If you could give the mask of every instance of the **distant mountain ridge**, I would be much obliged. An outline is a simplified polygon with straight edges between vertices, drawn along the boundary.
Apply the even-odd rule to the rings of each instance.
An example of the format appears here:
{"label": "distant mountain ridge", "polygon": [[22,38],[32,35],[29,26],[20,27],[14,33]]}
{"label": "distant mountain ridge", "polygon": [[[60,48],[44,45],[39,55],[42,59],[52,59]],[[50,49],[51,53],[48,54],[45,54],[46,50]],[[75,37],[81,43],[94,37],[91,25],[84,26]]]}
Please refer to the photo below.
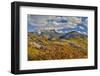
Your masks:
{"label": "distant mountain ridge", "polygon": [[38,32],[33,32],[33,34],[38,35],[45,36],[49,38],[50,39],[55,38],[64,39],[77,38],[78,37],[83,38],[87,38],[87,35],[83,34],[80,33],[76,31],[72,31],[67,33],[59,33],[54,30],[50,30],[52,31],[42,31],[41,34],[36,33]]}
{"label": "distant mountain ridge", "polygon": [[87,36],[88,35],[82,34],[81,33],[74,31],[70,31],[72,32],[69,32],[62,36],[60,36],[61,40],[63,37],[64,39],[75,38],[79,37],[82,38],[86,38]]}

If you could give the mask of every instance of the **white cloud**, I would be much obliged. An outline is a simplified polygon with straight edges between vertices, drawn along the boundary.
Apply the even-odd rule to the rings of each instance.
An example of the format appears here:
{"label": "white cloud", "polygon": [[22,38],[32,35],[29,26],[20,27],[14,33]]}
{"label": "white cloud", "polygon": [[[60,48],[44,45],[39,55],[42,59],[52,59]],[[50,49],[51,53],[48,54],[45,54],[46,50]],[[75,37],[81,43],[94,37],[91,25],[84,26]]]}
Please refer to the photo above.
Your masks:
{"label": "white cloud", "polygon": [[82,20],[82,24],[85,24],[83,25],[88,26],[88,18],[86,18],[83,22]]}
{"label": "white cloud", "polygon": [[77,31],[79,33],[87,35],[87,32],[83,31],[85,32]]}
{"label": "white cloud", "polygon": [[56,30],[56,32],[61,33],[63,33],[63,31],[59,30],[61,31]]}
{"label": "white cloud", "polygon": [[86,35],[87,35],[87,32],[81,32]]}
{"label": "white cloud", "polygon": [[81,18],[75,17],[67,17],[68,20],[74,24],[78,24],[81,23]]}
{"label": "white cloud", "polygon": [[88,19],[89,18],[85,19],[84,24],[85,25],[87,26],[88,24]]}
{"label": "white cloud", "polygon": [[81,31],[76,31],[79,33],[81,33]]}
{"label": "white cloud", "polygon": [[84,27],[80,26],[78,27],[83,30],[84,30]]}
{"label": "white cloud", "polygon": [[[34,26],[35,24],[37,26],[37,30],[49,30],[53,29],[56,30],[64,28],[75,28],[77,24],[81,23],[81,18],[75,17],[69,17],[63,16],[65,17],[59,16],[49,16],[35,15],[28,15],[28,23]],[[61,20],[66,20],[67,22],[66,23],[62,22],[58,23],[60,22],[57,22]],[[48,21],[48,20],[53,20],[50,24]]]}

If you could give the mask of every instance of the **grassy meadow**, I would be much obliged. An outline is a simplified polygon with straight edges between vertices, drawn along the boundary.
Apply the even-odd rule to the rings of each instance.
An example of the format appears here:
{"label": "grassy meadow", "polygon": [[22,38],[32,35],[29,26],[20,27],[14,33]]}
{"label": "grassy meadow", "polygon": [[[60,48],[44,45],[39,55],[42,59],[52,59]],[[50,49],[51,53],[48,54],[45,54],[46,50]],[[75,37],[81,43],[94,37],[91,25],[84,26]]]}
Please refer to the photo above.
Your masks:
{"label": "grassy meadow", "polygon": [[38,60],[51,60],[66,59],[74,59],[87,58],[88,56],[88,52],[87,48],[88,44],[87,45],[88,40],[87,42],[87,37],[82,37],[78,36],[69,38],[62,39],[60,38],[54,37],[50,39],[49,40],[48,36],[44,35],[40,35],[34,34],[31,32],[29,32],[28,35],[28,51],[27,49],[28,53],[28,59],[29,61]]}

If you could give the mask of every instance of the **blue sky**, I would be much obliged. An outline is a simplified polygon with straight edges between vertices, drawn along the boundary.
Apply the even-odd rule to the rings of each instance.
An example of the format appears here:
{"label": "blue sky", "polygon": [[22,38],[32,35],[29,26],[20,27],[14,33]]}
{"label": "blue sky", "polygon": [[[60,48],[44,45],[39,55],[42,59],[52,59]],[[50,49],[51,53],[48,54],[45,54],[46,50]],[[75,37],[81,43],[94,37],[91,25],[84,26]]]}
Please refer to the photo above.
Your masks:
{"label": "blue sky", "polygon": [[87,34],[88,30],[87,26],[88,28],[88,17],[73,16],[60,16],[46,15],[28,15],[28,20],[27,18],[28,24],[28,32],[33,32],[47,30],[52,30],[52,29],[59,33],[65,33],[73,31],[76,31],[83,34]]}

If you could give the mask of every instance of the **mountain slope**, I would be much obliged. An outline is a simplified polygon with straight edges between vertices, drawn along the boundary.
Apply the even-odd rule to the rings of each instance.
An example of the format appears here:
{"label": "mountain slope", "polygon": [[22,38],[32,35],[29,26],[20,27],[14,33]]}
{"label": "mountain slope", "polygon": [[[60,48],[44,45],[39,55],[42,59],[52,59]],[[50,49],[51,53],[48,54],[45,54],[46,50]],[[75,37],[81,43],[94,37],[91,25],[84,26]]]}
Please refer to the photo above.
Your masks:
{"label": "mountain slope", "polygon": [[[63,59],[74,59],[87,58],[88,56],[88,52],[86,51],[88,51],[87,47],[88,45],[87,36],[81,35],[81,34],[74,31],[75,32],[71,32],[64,34],[61,33],[60,36],[57,32],[53,31],[52,32],[48,31],[48,32],[45,31],[40,34],[42,35],[38,35],[33,33],[32,32],[28,33],[28,59],[29,61],[36,60],[48,60]],[[50,36],[53,35],[52,38],[55,38],[55,39],[56,40],[48,39],[47,35],[48,36]],[[67,35],[71,35],[70,34],[75,36],[71,36],[71,37]],[[59,37],[64,36],[61,38]],[[59,39],[56,38],[57,36]],[[85,38],[82,37],[84,36]],[[65,40],[62,40],[63,39]]]}
{"label": "mountain slope", "polygon": [[67,33],[59,37],[62,39],[66,39],[75,38],[81,37],[79,38],[87,38],[87,36],[83,34],[79,33],[75,31],[74,31]]}

